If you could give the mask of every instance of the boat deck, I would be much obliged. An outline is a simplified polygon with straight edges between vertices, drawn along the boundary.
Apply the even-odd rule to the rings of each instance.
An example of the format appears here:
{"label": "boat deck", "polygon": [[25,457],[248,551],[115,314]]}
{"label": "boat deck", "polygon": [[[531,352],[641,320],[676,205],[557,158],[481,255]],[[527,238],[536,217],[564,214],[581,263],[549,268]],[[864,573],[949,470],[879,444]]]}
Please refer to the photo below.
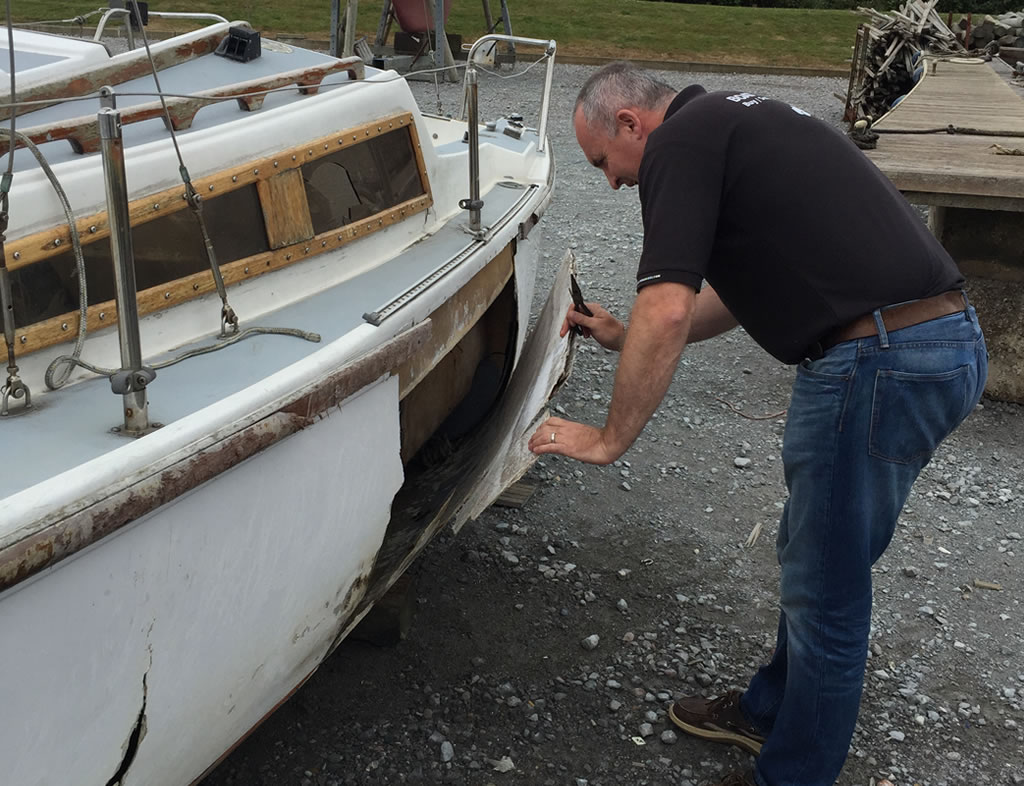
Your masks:
{"label": "boat deck", "polygon": [[[236,85],[272,79],[286,73],[328,67],[338,61],[326,55],[264,39],[260,57],[245,63],[209,54],[193,57],[160,70],[158,74],[160,89],[169,100],[194,94],[199,84],[206,93]],[[16,122],[19,131],[56,126],[78,118],[94,118],[101,107],[99,96],[93,91],[80,99],[62,101],[21,115]],[[113,85],[117,108],[123,111],[158,101],[157,83],[150,72]],[[245,113],[235,101],[206,102],[195,116],[193,128],[199,130],[211,128],[243,117]],[[157,116],[143,122],[126,125],[123,130],[126,148],[168,140],[162,116]],[[41,145],[51,167],[78,157],[68,140],[59,139]],[[286,86],[267,95],[263,107],[270,109],[296,104],[305,97],[296,87]],[[34,169],[39,165],[27,149],[19,149],[15,157],[15,172]],[[345,71],[327,74],[320,84],[325,91],[353,81]],[[373,81],[391,78],[376,69],[366,69],[367,77]],[[117,63],[117,57],[109,59],[111,64]],[[34,64],[24,63],[26,70]]]}
{"label": "boat deck", "polygon": [[[296,328],[321,334],[320,343],[279,335],[256,335],[212,353],[196,356],[159,371],[149,391],[151,421],[169,424],[240,391],[320,349],[356,329],[377,330],[362,317],[412,290],[443,263],[464,257],[483,244],[465,232],[466,216],[457,214],[438,231],[411,246],[396,257],[338,285],[251,321],[242,316],[241,329],[255,326]],[[18,445],[18,460],[8,462],[0,476],[1,499],[129,443],[128,439],[96,426],[96,413],[109,412],[109,427],[118,426],[121,419],[121,398],[112,393],[107,379],[100,377],[73,384],[54,393],[36,396],[34,410],[0,420],[0,437],[5,444]],[[533,192],[530,188],[494,187],[484,195],[483,225],[497,227]],[[217,341],[214,333],[204,339],[160,357],[146,357],[147,363],[155,363]],[[82,359],[89,359],[88,341]]]}

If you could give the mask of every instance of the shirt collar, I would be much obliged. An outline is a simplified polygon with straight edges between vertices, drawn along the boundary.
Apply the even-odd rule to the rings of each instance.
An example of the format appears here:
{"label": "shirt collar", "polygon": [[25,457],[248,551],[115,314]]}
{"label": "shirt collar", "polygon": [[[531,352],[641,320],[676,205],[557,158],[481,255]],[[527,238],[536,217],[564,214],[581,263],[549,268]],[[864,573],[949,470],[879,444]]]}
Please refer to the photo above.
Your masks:
{"label": "shirt collar", "polygon": [[670,104],[665,113],[663,120],[667,120],[677,111],[690,101],[698,96],[706,94],[706,90],[700,85],[692,84],[680,91]]}

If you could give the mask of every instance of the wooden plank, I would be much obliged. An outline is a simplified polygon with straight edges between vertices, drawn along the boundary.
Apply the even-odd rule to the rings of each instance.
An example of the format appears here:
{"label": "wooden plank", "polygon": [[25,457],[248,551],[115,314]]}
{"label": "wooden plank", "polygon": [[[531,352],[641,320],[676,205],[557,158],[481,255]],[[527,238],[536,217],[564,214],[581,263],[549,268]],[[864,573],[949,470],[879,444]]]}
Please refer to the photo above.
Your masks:
{"label": "wooden plank", "polygon": [[[1024,142],[1024,101],[988,63],[976,58],[926,59],[925,75],[905,99],[872,126],[879,132],[878,147],[866,154],[903,192],[942,195],[941,205],[974,207],[986,203],[1000,210],[1024,201],[1024,157],[997,154],[997,145],[1007,148],[1021,147]],[[952,126],[966,133],[918,133]]]}
{"label": "wooden plank", "polygon": [[952,126],[978,129],[989,132],[1004,131],[1024,134],[1024,101],[990,65],[979,58],[963,58],[941,59],[927,58],[924,76],[903,101],[874,123],[875,130],[925,130]]}
{"label": "wooden plank", "polygon": [[537,489],[539,485],[524,480],[520,480],[505,490],[493,503],[494,506],[507,508],[520,509],[524,507],[526,502],[530,499]]}
{"label": "wooden plank", "polygon": [[300,168],[285,171],[266,179],[256,182],[269,243],[271,249],[276,249],[310,239],[314,234],[303,177]]}
{"label": "wooden plank", "polygon": [[1006,198],[1024,201],[1024,157],[996,155],[990,146],[994,144],[1012,146],[1022,140],[1013,138],[943,135],[882,135],[876,150],[866,152],[868,156],[892,181],[900,191],[910,191]]}
{"label": "wooden plank", "polygon": [[1024,199],[1007,197],[984,196],[961,194],[948,194],[936,192],[925,192],[910,190],[902,190],[903,195],[911,204],[935,207],[950,207],[1009,212],[1024,212]]}

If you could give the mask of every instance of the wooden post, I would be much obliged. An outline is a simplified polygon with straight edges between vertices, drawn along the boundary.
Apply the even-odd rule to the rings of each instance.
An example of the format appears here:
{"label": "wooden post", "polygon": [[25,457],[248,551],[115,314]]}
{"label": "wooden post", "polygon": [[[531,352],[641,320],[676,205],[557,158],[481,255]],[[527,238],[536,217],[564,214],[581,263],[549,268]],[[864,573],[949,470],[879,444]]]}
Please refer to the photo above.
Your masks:
{"label": "wooden post", "polygon": [[342,22],[342,16],[340,10],[340,4],[341,0],[331,0],[331,10],[330,33],[329,54],[334,57],[340,57],[340,50],[339,45],[341,40],[340,29]]}
{"label": "wooden post", "polygon": [[354,48],[355,32],[358,10],[358,0],[346,0],[346,7],[343,14],[340,7],[341,0],[331,0],[331,23],[329,53],[335,57],[348,57],[352,55]]}
{"label": "wooden post", "polygon": [[843,121],[850,124],[856,120],[857,108],[853,104],[853,93],[862,85],[864,59],[866,47],[865,43],[868,38],[868,33],[866,25],[862,23],[858,27],[855,37],[846,102],[844,110]]}
{"label": "wooden post", "polygon": [[489,3],[489,0],[482,0],[483,10],[486,28],[485,29],[487,34],[493,33],[494,29],[494,24]]}
{"label": "wooden post", "polygon": [[393,16],[391,0],[384,0],[380,19],[375,40],[376,54],[381,54],[381,50],[386,44]]}
{"label": "wooden post", "polygon": [[347,4],[344,31],[344,45],[342,57],[351,57],[354,53],[354,48],[358,11],[358,0],[347,0]]}

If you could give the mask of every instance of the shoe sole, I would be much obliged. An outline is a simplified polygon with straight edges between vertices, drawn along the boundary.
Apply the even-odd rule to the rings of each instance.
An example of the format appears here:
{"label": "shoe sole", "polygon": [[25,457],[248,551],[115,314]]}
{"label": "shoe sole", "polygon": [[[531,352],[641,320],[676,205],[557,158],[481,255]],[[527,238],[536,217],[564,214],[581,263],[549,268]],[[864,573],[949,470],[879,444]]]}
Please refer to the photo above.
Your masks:
{"label": "shoe sole", "polygon": [[734,732],[714,730],[692,725],[681,719],[674,713],[674,704],[669,709],[669,716],[673,723],[685,732],[693,736],[716,742],[731,744],[741,748],[755,756],[760,754],[762,744],[751,738]]}

